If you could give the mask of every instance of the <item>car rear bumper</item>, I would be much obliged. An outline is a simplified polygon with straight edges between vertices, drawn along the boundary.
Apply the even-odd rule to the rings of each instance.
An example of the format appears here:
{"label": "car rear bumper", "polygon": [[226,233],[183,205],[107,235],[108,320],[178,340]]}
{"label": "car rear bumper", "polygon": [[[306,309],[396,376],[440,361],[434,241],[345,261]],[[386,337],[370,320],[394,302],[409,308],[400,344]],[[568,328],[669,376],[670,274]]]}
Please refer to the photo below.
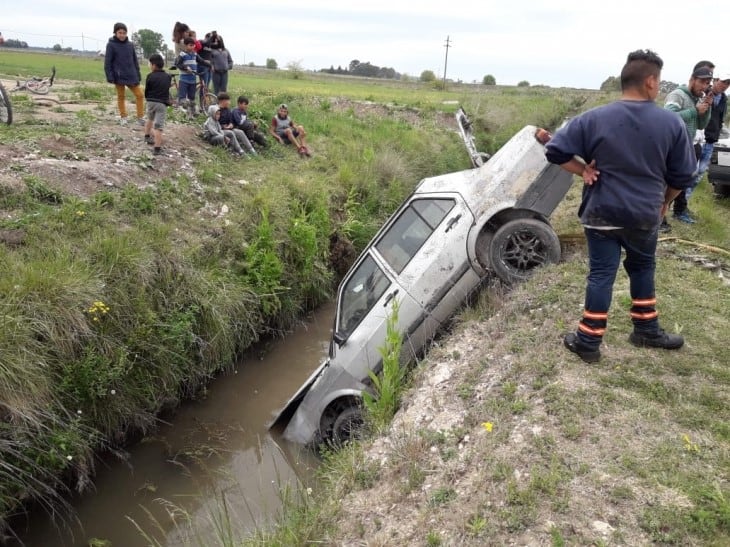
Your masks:
{"label": "car rear bumper", "polygon": [[710,183],[716,186],[726,186],[730,185],[730,147],[716,144],[713,150],[711,161],[708,170],[708,179]]}

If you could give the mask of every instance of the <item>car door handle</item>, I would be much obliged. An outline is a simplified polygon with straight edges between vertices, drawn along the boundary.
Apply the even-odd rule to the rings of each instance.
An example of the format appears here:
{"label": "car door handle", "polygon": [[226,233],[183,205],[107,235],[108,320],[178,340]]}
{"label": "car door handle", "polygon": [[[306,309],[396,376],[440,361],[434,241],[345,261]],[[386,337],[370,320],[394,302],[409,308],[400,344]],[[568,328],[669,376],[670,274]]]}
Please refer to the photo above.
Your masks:
{"label": "car door handle", "polygon": [[387,307],[391,300],[398,294],[399,290],[397,289],[388,295],[387,296],[384,302],[383,307]]}
{"label": "car door handle", "polygon": [[447,225],[445,232],[449,232],[456,224],[460,219],[462,215],[463,214],[458,214],[457,216],[450,219]]}

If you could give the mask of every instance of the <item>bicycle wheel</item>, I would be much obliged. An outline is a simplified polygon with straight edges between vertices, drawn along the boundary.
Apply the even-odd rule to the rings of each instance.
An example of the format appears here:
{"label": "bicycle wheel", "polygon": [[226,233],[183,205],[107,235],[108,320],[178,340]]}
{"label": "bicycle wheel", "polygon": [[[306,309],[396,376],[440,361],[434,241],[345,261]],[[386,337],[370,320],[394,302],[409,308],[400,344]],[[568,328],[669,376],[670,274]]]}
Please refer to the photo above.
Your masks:
{"label": "bicycle wheel", "polygon": [[203,113],[203,114],[207,115],[208,109],[209,106],[217,104],[218,102],[217,96],[215,94],[208,92],[199,96],[199,101],[200,107]]}
{"label": "bicycle wheel", "polygon": [[0,123],[3,123],[9,125],[12,123],[12,106],[7,92],[3,85],[0,82]]}
{"label": "bicycle wheel", "polygon": [[28,90],[33,93],[37,94],[41,94],[43,95],[48,94],[49,90],[49,86],[46,80],[37,81],[29,80],[26,84]]}

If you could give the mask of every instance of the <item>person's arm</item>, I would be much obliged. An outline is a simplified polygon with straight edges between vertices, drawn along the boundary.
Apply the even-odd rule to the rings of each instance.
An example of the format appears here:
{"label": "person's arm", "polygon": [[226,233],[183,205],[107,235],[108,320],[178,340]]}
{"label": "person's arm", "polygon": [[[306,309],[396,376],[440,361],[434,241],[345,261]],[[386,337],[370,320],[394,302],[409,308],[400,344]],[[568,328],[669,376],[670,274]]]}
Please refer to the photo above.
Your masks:
{"label": "person's arm", "polygon": [[139,84],[142,81],[140,67],[138,58],[136,54],[136,51],[134,51],[134,45],[132,45],[133,53],[134,64],[137,76],[137,80]]}
{"label": "person's arm", "polygon": [[196,62],[199,66],[201,64],[209,66],[211,65],[211,62],[202,58],[196,52]]}
{"label": "person's arm", "polygon": [[683,191],[678,189],[667,186],[665,192],[664,201],[661,208],[661,213],[660,213],[662,217],[666,216],[669,206],[674,199]]}
{"label": "person's arm", "polygon": [[106,50],[104,61],[104,66],[106,77],[107,83],[114,83],[113,60],[114,56],[112,44],[108,42]]}
{"label": "person's arm", "polygon": [[283,143],[283,141],[280,136],[276,133],[276,129],[277,125],[276,116],[274,116],[271,121],[271,123],[269,131],[273,138],[277,140],[279,143]]}
{"label": "person's arm", "polygon": [[231,53],[226,50],[228,63],[228,70],[232,70],[233,66],[233,61],[231,55],[229,54]]}
{"label": "person's arm", "polygon": [[704,101],[698,102],[697,115],[697,129],[702,130],[706,128],[711,118],[712,110],[712,106]]}
{"label": "person's arm", "polygon": [[685,123],[685,124],[694,123],[698,120],[698,113],[697,106],[693,104],[691,107],[684,107],[685,101],[682,100],[686,94],[680,89],[676,89],[668,94],[665,100],[664,108],[669,111],[676,112]]}
{"label": "person's arm", "polygon": [[596,169],[596,163],[594,159],[588,164],[575,156],[564,163],[560,164],[561,167],[570,173],[581,177],[586,185],[591,186],[598,178],[600,171]]}

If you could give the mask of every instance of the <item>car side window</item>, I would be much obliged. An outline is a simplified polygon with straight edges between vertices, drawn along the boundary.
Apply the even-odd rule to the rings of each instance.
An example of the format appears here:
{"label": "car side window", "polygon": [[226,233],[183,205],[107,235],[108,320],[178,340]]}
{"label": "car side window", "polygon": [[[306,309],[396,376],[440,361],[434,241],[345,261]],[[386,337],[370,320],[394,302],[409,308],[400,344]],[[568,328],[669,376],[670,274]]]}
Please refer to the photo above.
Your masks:
{"label": "car side window", "polygon": [[448,199],[423,199],[413,201],[403,212],[376,244],[376,248],[396,273],[400,274],[408,263],[418,251],[455,204],[454,200]]}
{"label": "car side window", "polygon": [[346,337],[350,335],[355,328],[390,286],[391,282],[371,256],[367,256],[348,279],[341,292],[339,307],[338,334]]}

